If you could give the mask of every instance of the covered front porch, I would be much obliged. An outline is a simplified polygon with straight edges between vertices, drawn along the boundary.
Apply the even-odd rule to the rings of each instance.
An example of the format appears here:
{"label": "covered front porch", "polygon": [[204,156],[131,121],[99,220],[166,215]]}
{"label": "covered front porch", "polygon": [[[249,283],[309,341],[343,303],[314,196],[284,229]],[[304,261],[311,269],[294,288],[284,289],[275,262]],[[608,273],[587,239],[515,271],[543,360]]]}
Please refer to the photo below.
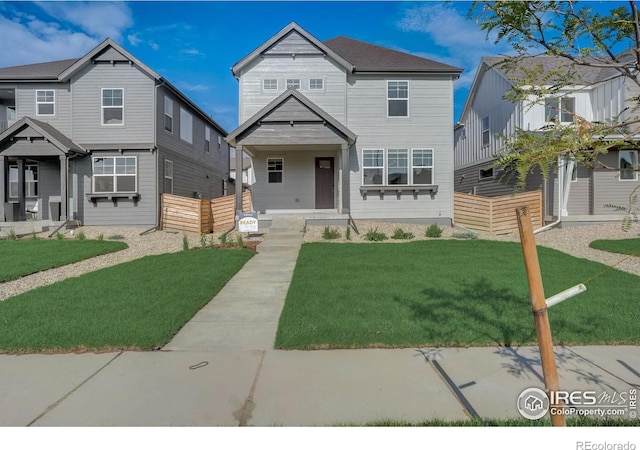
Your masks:
{"label": "covered front porch", "polygon": [[0,135],[0,223],[2,228],[15,228],[17,224],[27,222],[39,223],[51,227],[64,222],[71,217],[72,208],[68,189],[69,171],[69,160],[86,152],[50,125],[24,116]]}
{"label": "covered front porch", "polygon": [[[289,89],[230,134],[227,140],[236,150],[236,156],[245,152],[252,157],[255,171],[255,183],[251,186],[254,209],[263,215],[283,213],[328,213],[348,216],[350,209],[350,163],[357,136],[295,89]],[[241,173],[242,157],[236,157],[236,173]],[[236,199],[241,198],[241,185],[236,185]]]}

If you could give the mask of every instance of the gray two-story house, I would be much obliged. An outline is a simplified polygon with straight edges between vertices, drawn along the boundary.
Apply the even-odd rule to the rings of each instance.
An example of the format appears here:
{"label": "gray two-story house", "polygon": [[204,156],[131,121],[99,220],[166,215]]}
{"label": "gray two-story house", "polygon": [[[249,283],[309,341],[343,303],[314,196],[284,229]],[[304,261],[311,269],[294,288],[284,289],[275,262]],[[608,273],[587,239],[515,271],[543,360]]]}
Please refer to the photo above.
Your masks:
{"label": "gray two-story house", "polygon": [[45,227],[74,220],[86,225],[156,226],[159,222],[161,194],[168,193],[190,197],[212,198],[223,195],[228,177],[229,151],[225,130],[174,86],[111,39],[107,39],[81,58],[0,69],[0,223],[30,220]]}
{"label": "gray two-story house", "polygon": [[229,134],[228,141],[240,154],[244,151],[253,158],[255,181],[251,188],[254,208],[263,214],[294,211],[304,213],[332,212],[343,217],[371,219],[451,223],[453,211],[453,83],[463,69],[345,37],[339,37],[322,42],[295,23],[291,23],[234,65],[231,70],[239,83],[239,127]]}

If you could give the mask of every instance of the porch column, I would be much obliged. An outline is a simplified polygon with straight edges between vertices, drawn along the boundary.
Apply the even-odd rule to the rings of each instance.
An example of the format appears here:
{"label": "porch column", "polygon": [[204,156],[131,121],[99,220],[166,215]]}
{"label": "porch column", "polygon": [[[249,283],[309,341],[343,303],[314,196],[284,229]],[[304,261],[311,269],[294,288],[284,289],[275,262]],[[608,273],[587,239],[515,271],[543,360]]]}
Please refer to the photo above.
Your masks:
{"label": "porch column", "polygon": [[18,203],[19,207],[18,214],[18,221],[26,221],[26,206],[25,165],[25,159],[17,159],[18,177]]}
{"label": "porch column", "polygon": [[60,221],[66,221],[69,216],[68,211],[68,195],[67,191],[68,163],[68,158],[67,154],[59,156],[60,174]]}
{"label": "porch column", "polygon": [[341,158],[342,180],[342,214],[348,214],[350,211],[350,180],[349,147],[349,143],[343,143],[341,147]]}
{"label": "porch column", "polygon": [[235,203],[236,207],[236,214],[240,214],[242,211],[242,204],[243,184],[242,180],[243,176],[243,145],[236,145],[236,165],[235,188],[235,193],[236,199]]}
{"label": "porch column", "polygon": [[7,170],[6,157],[2,156],[0,159],[0,222],[5,222],[5,211],[6,193],[5,189],[7,184],[8,176]]}

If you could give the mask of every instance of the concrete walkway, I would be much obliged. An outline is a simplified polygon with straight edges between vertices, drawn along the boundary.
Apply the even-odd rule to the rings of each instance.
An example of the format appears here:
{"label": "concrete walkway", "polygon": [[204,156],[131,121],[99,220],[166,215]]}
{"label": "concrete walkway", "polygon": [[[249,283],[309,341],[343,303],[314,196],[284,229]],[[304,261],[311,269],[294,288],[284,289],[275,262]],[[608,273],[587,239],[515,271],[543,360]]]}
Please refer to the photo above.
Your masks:
{"label": "concrete walkway", "polygon": [[[419,422],[434,418],[452,420],[472,417],[519,418],[516,401],[523,389],[544,386],[539,355],[535,347],[433,348],[387,350],[278,351],[272,350],[279,317],[302,240],[302,220],[277,218],[258,252],[209,304],[194,317],[162,351],[48,355],[0,355],[0,426],[281,426],[359,424],[388,419],[398,421]],[[555,348],[561,389],[625,394],[640,387],[640,346],[587,346]],[[629,405],[627,413],[638,412]]]}

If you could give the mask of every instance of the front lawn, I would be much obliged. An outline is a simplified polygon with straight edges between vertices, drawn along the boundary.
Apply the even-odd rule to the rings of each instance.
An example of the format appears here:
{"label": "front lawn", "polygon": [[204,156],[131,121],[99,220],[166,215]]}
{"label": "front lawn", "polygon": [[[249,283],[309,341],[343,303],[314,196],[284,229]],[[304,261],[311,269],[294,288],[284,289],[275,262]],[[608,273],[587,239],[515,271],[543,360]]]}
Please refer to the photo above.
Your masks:
{"label": "front lawn", "polygon": [[37,272],[69,264],[97,256],[125,249],[128,247],[124,242],[93,240],[5,240],[0,242],[0,283],[12,280]]}
{"label": "front lawn", "polygon": [[[314,243],[303,244],[280,321],[276,342],[276,348],[294,349],[443,346],[536,344],[536,338],[521,247],[519,243],[484,241],[431,240],[396,244],[348,244]],[[548,310],[555,343],[566,344],[640,344],[638,325],[640,318],[640,278],[614,269],[586,284],[588,291]],[[580,283],[603,270],[606,266],[539,246],[539,258],[547,297]]]}
{"label": "front lawn", "polygon": [[597,240],[593,241],[588,245],[592,248],[609,252],[629,255],[640,256],[640,238],[629,238],[631,239],[609,240]]}
{"label": "front lawn", "polygon": [[35,352],[43,350],[68,350],[89,349],[93,350],[134,349],[147,350],[165,345],[184,324],[221,289],[224,285],[254,254],[247,250],[192,250],[182,252],[151,256],[92,272],[10,298],[0,303],[0,351],[21,352]]}

